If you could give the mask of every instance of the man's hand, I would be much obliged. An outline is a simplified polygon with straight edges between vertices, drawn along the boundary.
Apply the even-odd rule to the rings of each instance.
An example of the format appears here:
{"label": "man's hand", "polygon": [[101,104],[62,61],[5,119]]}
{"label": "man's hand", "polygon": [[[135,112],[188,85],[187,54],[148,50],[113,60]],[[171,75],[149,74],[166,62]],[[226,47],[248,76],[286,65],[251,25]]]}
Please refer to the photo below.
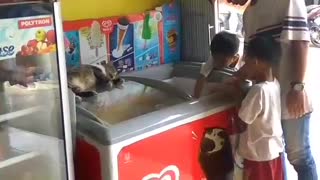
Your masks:
{"label": "man's hand", "polygon": [[289,114],[295,119],[299,118],[308,113],[312,111],[310,108],[306,98],[307,98],[306,92],[304,91],[300,91],[290,90],[287,95],[286,99],[286,103],[288,111]]}
{"label": "man's hand", "polygon": [[[243,6],[247,4],[250,0],[227,0],[228,2],[233,4]],[[251,5],[252,5],[256,4],[257,0],[251,0],[250,6]]]}
{"label": "man's hand", "polygon": [[18,84],[27,87],[27,85],[34,82],[34,75],[36,71],[36,68],[34,67],[30,67],[26,68],[18,67],[13,71],[9,80],[10,85],[14,85]]}

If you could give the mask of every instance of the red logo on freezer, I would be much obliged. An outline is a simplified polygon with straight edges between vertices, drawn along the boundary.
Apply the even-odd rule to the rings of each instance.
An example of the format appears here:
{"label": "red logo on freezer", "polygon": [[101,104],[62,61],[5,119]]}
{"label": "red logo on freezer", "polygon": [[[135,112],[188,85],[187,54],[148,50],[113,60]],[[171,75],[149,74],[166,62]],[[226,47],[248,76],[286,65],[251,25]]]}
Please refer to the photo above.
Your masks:
{"label": "red logo on freezer", "polygon": [[22,20],[18,21],[19,30],[20,29],[27,29],[31,28],[42,27],[50,26],[54,23],[53,22],[51,17],[46,17],[48,18],[40,18],[34,19]]}
{"label": "red logo on freezer", "polygon": [[171,165],[169,166],[164,169],[158,174],[150,174],[146,176],[141,180],[180,180],[180,175],[178,167],[173,165]]}

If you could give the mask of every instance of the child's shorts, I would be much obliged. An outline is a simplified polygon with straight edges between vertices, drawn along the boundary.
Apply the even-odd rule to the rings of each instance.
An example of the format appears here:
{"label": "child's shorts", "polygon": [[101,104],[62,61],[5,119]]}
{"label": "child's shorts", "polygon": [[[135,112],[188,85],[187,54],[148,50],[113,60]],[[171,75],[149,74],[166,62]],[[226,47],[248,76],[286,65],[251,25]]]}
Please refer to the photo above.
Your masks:
{"label": "child's shorts", "polygon": [[256,161],[244,160],[244,180],[284,180],[284,174],[282,157],[281,154],[278,158],[268,161],[258,162]]}

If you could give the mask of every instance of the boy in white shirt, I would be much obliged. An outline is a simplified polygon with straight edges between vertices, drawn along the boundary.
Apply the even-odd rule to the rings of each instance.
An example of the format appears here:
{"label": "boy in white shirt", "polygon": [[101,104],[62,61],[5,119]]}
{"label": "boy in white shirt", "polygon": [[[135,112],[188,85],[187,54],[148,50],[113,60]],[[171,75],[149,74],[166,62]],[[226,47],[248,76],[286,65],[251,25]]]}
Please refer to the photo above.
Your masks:
{"label": "boy in white shirt", "polygon": [[227,77],[223,77],[223,73],[215,73],[218,71],[223,71],[231,75],[237,70],[233,67],[239,62],[239,55],[238,53],[240,41],[237,35],[223,31],[215,35],[210,45],[211,57],[201,68],[200,74],[200,78],[197,80],[194,91],[194,97],[199,98],[202,92],[203,88],[206,84],[208,80],[216,82],[222,82]]}
{"label": "boy in white shirt", "polygon": [[260,37],[258,36],[249,42],[246,54],[246,63],[243,68],[251,71],[246,71],[247,78],[255,82],[242,102],[239,111],[240,124],[244,124],[247,126],[245,131],[240,134],[240,138],[238,152],[244,159],[244,180],[284,180],[284,175],[282,165],[282,159],[281,154],[284,150],[283,137],[282,139],[283,133],[281,125],[281,109],[280,86],[273,73],[272,67],[278,63],[281,55],[281,48],[279,43],[268,37]]}

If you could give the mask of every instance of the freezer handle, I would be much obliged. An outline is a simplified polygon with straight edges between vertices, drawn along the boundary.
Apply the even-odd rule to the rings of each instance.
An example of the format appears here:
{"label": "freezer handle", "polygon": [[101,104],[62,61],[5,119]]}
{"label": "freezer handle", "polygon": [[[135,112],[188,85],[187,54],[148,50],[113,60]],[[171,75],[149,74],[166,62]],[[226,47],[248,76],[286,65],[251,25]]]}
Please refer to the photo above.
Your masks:
{"label": "freezer handle", "polygon": [[211,32],[212,28],[213,30],[214,28],[215,27],[210,24],[208,24],[208,32],[209,42],[209,46],[210,46],[212,39]]}
{"label": "freezer handle", "polygon": [[152,79],[144,78],[140,77],[128,76],[123,76],[122,78],[126,80],[128,80],[140,83],[151,87],[157,89],[161,90],[168,93],[172,94],[185,100],[189,101],[193,100],[193,99],[192,95],[189,94],[184,91],[177,88],[161,81]]}

